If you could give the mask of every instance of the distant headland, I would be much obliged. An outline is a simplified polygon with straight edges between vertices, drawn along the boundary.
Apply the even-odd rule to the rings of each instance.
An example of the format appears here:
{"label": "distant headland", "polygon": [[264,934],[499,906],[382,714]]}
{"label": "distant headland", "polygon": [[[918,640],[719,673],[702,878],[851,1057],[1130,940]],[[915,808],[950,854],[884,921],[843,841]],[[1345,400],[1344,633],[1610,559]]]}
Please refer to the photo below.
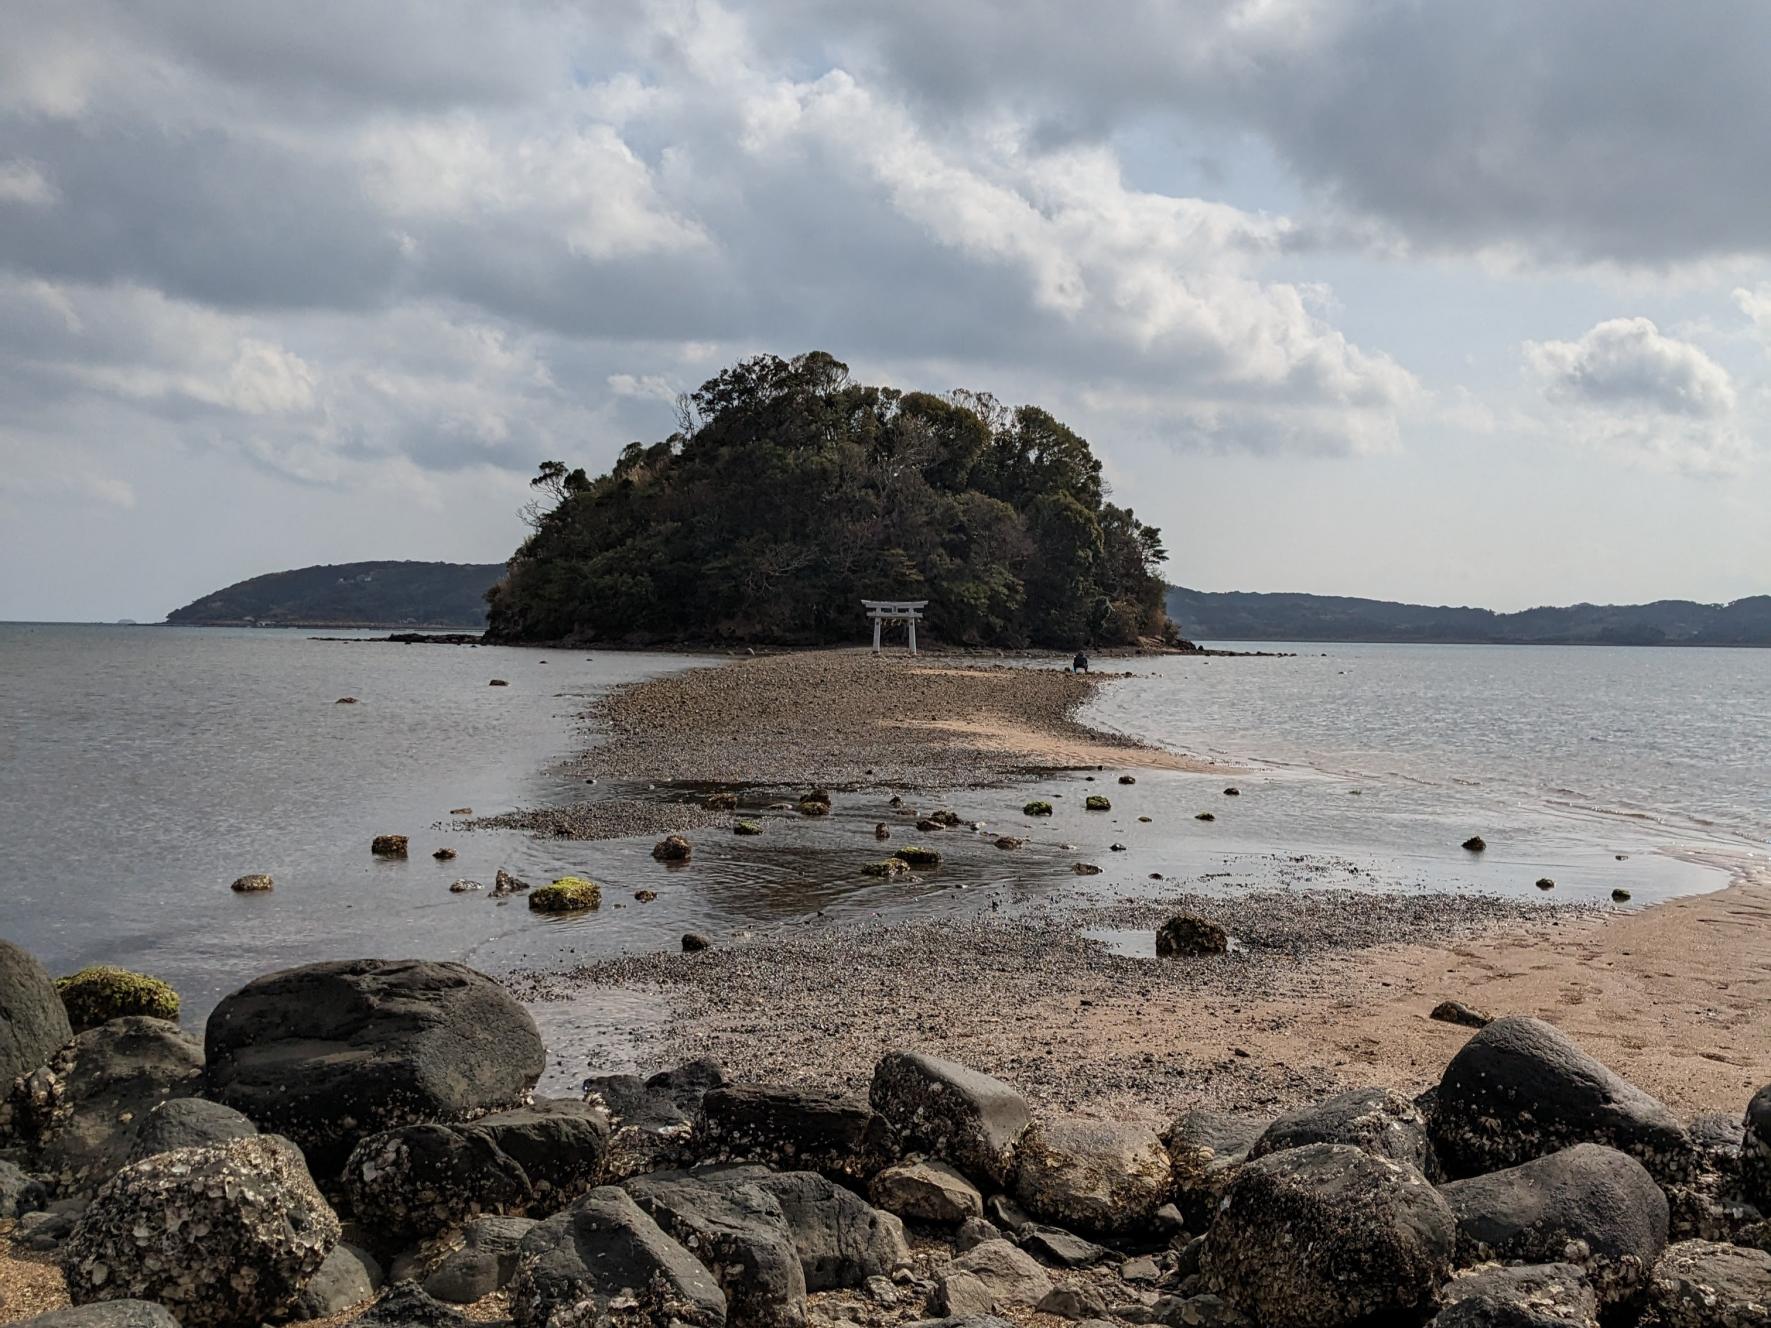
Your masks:
{"label": "distant headland", "polygon": [[410,561],[371,561],[309,567],[257,576],[208,594],[166,615],[168,624],[194,626],[263,626],[317,628],[431,626],[484,627],[487,611],[486,592],[504,573],[503,565]]}

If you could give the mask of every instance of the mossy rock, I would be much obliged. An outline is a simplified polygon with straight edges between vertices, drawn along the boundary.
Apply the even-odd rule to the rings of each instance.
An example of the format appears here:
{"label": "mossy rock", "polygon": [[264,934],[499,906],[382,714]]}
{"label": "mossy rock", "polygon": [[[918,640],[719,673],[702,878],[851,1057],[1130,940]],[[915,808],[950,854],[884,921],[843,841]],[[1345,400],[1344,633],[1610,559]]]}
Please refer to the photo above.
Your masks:
{"label": "mossy rock", "polygon": [[827,816],[831,810],[831,805],[829,801],[820,801],[808,798],[798,802],[797,809],[801,814],[810,817],[816,817]]}
{"label": "mossy rock", "polygon": [[1041,800],[1034,800],[1025,804],[1022,810],[1024,816],[1048,816],[1053,814],[1053,807],[1049,801]]}
{"label": "mossy rock", "polygon": [[80,1032],[124,1016],[145,1016],[176,1021],[180,1010],[180,997],[170,985],[159,979],[115,966],[92,965],[54,981],[75,1032]]}
{"label": "mossy rock", "polygon": [[407,835],[393,834],[376,835],[372,840],[371,851],[374,856],[405,858],[409,855],[409,841]]}
{"label": "mossy rock", "polygon": [[559,879],[548,885],[532,891],[528,897],[530,910],[551,913],[562,913],[598,909],[600,905],[600,885],[583,877],[567,876]]}
{"label": "mossy rock", "polygon": [[906,873],[911,869],[909,863],[895,856],[867,864],[861,870],[863,875],[878,877],[890,877]]}
{"label": "mossy rock", "polygon": [[1089,795],[1085,801],[1085,809],[1091,811],[1111,811],[1111,805],[1109,798],[1099,795]]}
{"label": "mossy rock", "polygon": [[764,833],[762,825],[757,822],[748,820],[740,820],[733,827],[734,834],[741,836],[756,836]]}
{"label": "mossy rock", "polygon": [[937,850],[919,845],[906,845],[895,850],[893,856],[912,867],[923,867],[930,868],[938,866],[941,861],[941,855]]}
{"label": "mossy rock", "polygon": [[942,809],[931,813],[929,819],[944,827],[957,827],[963,824],[962,818],[954,811],[946,809]]}

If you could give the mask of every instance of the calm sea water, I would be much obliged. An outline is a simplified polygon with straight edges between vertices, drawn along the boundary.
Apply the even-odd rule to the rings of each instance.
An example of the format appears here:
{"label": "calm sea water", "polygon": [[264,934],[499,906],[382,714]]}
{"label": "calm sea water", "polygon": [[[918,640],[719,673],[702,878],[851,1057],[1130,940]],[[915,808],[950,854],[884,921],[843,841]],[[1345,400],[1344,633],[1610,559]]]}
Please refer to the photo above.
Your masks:
{"label": "calm sea water", "polygon": [[[861,914],[951,911],[1072,894],[1108,898],[1146,888],[1150,873],[1200,884],[1498,891],[1536,900],[1535,878],[1553,875],[1558,899],[1604,900],[1621,883],[1641,902],[1724,883],[1724,873],[1688,860],[1692,852],[1762,853],[1771,824],[1771,652],[1303,645],[1294,659],[1131,660],[1135,676],[1104,689],[1088,717],[1237,767],[1229,776],[1140,771],[1136,786],[1111,786],[1111,815],[1083,812],[1080,795],[1110,785],[1113,772],[1039,780],[1059,814],[1030,827],[1018,816],[1027,786],[941,799],[999,831],[1033,836],[1023,853],[1003,854],[961,831],[942,838],[948,861],[932,880],[881,884],[859,875],[890,790],[839,795],[836,815],[817,823],[776,816],[762,840],[699,834],[694,864],[674,872],[650,860],[651,837],[591,844],[455,828],[449,811],[467,805],[482,814],[605,796],[684,797],[682,790],[589,786],[561,763],[587,740],[575,720],[591,697],[616,684],[707,661],[689,657],[328,642],[284,631],[0,624],[0,930],[62,973],[89,962],[113,962],[163,975],[182,991],[193,1027],[220,996],[261,972],[326,957],[411,955],[463,959],[491,972],[560,965],[591,954],[673,948],[684,929],[731,935]],[[606,883],[600,912],[560,920],[446,888],[457,877],[489,883],[501,865],[534,882],[577,871]],[[647,1012],[574,1006],[547,1013],[550,1039],[594,1046],[604,1028]],[[368,840],[383,831],[412,836],[409,861],[373,860]],[[234,896],[228,883],[252,870],[277,878],[272,896]],[[1102,876],[1076,879],[1068,867],[1083,858],[1106,866]],[[1456,847],[1471,832],[1492,846],[1478,859]],[[446,844],[460,857],[436,864],[429,853]]]}

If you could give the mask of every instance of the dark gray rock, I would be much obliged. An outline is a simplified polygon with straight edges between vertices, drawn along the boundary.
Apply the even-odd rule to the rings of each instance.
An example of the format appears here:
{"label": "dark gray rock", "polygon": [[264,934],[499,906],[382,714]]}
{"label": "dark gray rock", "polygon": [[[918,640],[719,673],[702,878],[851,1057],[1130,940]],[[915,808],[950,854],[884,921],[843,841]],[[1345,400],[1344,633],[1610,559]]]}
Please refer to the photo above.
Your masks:
{"label": "dark gray rock", "polygon": [[870,1187],[870,1195],[875,1205],[902,1218],[939,1225],[954,1226],[973,1218],[982,1220],[983,1198],[977,1189],[953,1168],[943,1163],[921,1159],[913,1159],[887,1168],[875,1176]]}
{"label": "dark gray rock", "polygon": [[1112,1252],[1102,1246],[1061,1228],[1036,1224],[1024,1228],[1019,1237],[1020,1247],[1048,1265],[1067,1268],[1081,1268],[1092,1267],[1113,1257]]}
{"label": "dark gray rock", "polygon": [[953,1316],[913,1321],[905,1328],[1014,1328],[1007,1321],[995,1316],[986,1315]]}
{"label": "dark gray rock", "polygon": [[432,1298],[412,1281],[402,1281],[394,1283],[366,1312],[347,1322],[347,1328],[475,1328],[474,1323],[459,1311]]}
{"label": "dark gray rock", "polygon": [[970,1217],[961,1222],[954,1234],[954,1247],[956,1253],[962,1253],[987,1240],[1004,1239],[1003,1231],[984,1217]]}
{"label": "dark gray rock", "polygon": [[755,1184],[698,1180],[692,1173],[678,1172],[631,1178],[624,1187],[638,1205],[667,1233],[701,1260],[725,1293],[727,1321],[736,1328],[754,1324],[766,1328],[799,1328],[806,1320],[806,1283],[796,1244],[778,1201]]}
{"label": "dark gray rock", "polygon": [[108,1301],[59,1309],[15,1322],[12,1328],[179,1328],[179,1322],[160,1304],[130,1298]]}
{"label": "dark gray rock", "polygon": [[362,1138],[345,1163],[340,1182],[354,1218],[376,1234],[378,1244],[391,1246],[426,1239],[479,1214],[510,1215],[524,1211],[533,1194],[525,1170],[494,1145],[489,1135],[440,1123],[403,1126]]}
{"label": "dark gray rock", "polygon": [[1458,1001],[1446,1000],[1434,1007],[1429,1017],[1435,1020],[1475,1028],[1481,1028],[1492,1022],[1492,1016]]}
{"label": "dark gray rock", "polygon": [[1178,914],[1166,920],[1157,930],[1155,939],[1156,951],[1159,957],[1176,957],[1226,954],[1229,948],[1229,935],[1223,927],[1215,922],[1191,914]]}
{"label": "dark gray rock", "polygon": [[956,1166],[974,1180],[1005,1186],[1013,1172],[1015,1150],[1032,1119],[1025,1099],[1007,1084],[961,1065],[915,1052],[892,1052],[877,1064],[868,1096],[874,1109],[886,1118],[902,1140]]}
{"label": "dark gray rock", "polygon": [[1466,1264],[1495,1260],[1530,1263],[1569,1262],[1582,1267],[1605,1304],[1626,1299],[1642,1286],[1667,1243],[1668,1208],[1665,1196],[1643,1166],[1632,1157],[1602,1145],[1582,1144],[1508,1169],[1444,1185],[1440,1191],[1457,1219],[1459,1262]]}
{"label": "dark gray rock", "polygon": [[1264,1328],[1319,1328],[1371,1319],[1420,1317],[1434,1307],[1437,1288],[1449,1275],[1457,1228],[1445,1202],[1418,1171],[1345,1144],[1312,1144],[1246,1162],[1226,1189],[1219,1214],[1207,1234],[1200,1264],[1209,1287]]}
{"label": "dark gray rock", "polygon": [[80,1033],[56,1052],[49,1064],[20,1079],[13,1087],[11,1101],[14,1133],[27,1147],[35,1168],[63,1195],[89,1195],[129,1161],[138,1126],[148,1113],[167,1099],[188,1096],[196,1087],[204,1064],[199,1044],[169,1021],[129,1015]]}
{"label": "dark gray rock", "polygon": [[1212,1293],[1201,1293],[1177,1300],[1164,1313],[1161,1321],[1175,1328],[1255,1328],[1245,1316],[1226,1300]]}
{"label": "dark gray rock", "polygon": [[1771,1083],[1756,1092],[1750,1101],[1745,1115],[1741,1149],[1741,1178],[1747,1198],[1763,1210],[1771,1211]]}
{"label": "dark gray rock", "polygon": [[1571,1264],[1560,1263],[1510,1267],[1486,1266],[1453,1279],[1441,1291],[1442,1308],[1431,1328],[1597,1328],[1598,1304],[1596,1294],[1581,1268]]}
{"label": "dark gray rock", "polygon": [[545,1067],[545,1052],[532,1018],[496,981],[459,963],[363,959],[312,964],[260,977],[220,1002],[207,1023],[206,1095],[240,1110],[262,1128],[288,1135],[304,1149],[317,1175],[334,1176],[359,1139],[406,1123],[455,1121],[522,1104]]}
{"label": "dark gray rock", "polygon": [[692,1135],[702,1093],[658,1075],[649,1081],[634,1075],[601,1075],[584,1080],[585,1102],[607,1114],[611,1129],[610,1144],[603,1163],[603,1179],[611,1184],[637,1174],[676,1167],[692,1161]]}
{"label": "dark gray rock", "polygon": [[170,1307],[184,1328],[258,1322],[286,1311],[340,1238],[339,1221],[312,1183],[299,1150],[286,1139],[267,1135],[154,1155],[124,1168],[98,1191],[77,1222],[60,1258],[71,1299],[76,1303],[123,1298],[151,1300]]}
{"label": "dark gray rock", "polygon": [[1012,1198],[1005,1194],[994,1194],[987,1198],[985,1204],[985,1215],[992,1222],[1010,1232],[1018,1232],[1033,1223],[1033,1218]]}
{"label": "dark gray rock", "polygon": [[49,1201],[48,1187],[40,1180],[29,1175],[13,1163],[0,1160],[0,1219],[18,1217],[43,1209]]}
{"label": "dark gray rock", "polygon": [[194,1097],[172,1098],[157,1105],[139,1123],[130,1155],[130,1161],[179,1148],[212,1145],[255,1135],[259,1132],[253,1122],[240,1113],[221,1104]]}
{"label": "dark gray rock", "polygon": [[726,1298],[707,1268],[649,1217],[624,1190],[601,1186],[530,1231],[520,1247],[517,1270],[509,1286],[512,1316],[517,1328],[591,1328],[612,1315],[618,1323],[665,1328],[674,1322],[693,1328],[722,1328],[726,1319]]}
{"label": "dark gray rock", "polygon": [[752,1184],[765,1191],[779,1204],[799,1254],[807,1290],[812,1292],[861,1287],[870,1277],[887,1276],[911,1258],[901,1220],[874,1207],[853,1192],[812,1171],[772,1172],[758,1165],[699,1167],[691,1174],[708,1184]]}
{"label": "dark gray rock", "polygon": [[1311,1143],[1341,1143],[1359,1147],[1377,1156],[1412,1167],[1430,1177],[1434,1174],[1425,1116],[1414,1103],[1384,1088],[1350,1090],[1282,1114],[1270,1124],[1247,1152],[1250,1159]]}
{"label": "dark gray rock", "polygon": [[1107,1312],[1106,1300],[1096,1288],[1085,1284],[1055,1286],[1040,1299],[1034,1308],[1040,1312],[1075,1321],[1105,1318]]}
{"label": "dark gray rock", "polygon": [[1264,1114],[1196,1109],[1182,1113],[1161,1136],[1171,1161],[1174,1200],[1188,1226],[1200,1231],[1209,1225],[1223,1191],[1255,1143],[1271,1123],[1272,1117]]}
{"label": "dark gray rock", "polygon": [[318,1270],[302,1288],[288,1314],[290,1320],[299,1321],[331,1317],[372,1299],[383,1282],[381,1266],[368,1252],[358,1247],[340,1243],[328,1254]]}
{"label": "dark gray rock", "polygon": [[957,1257],[937,1280],[935,1304],[950,1316],[985,1315],[1001,1309],[1036,1306],[1053,1287],[1049,1275],[1034,1259],[1007,1241],[985,1242]]}
{"label": "dark gray rock", "polygon": [[7,1089],[17,1077],[27,1074],[47,1064],[56,1051],[74,1036],[67,1014],[51,978],[33,955],[8,941],[0,940],[0,1093]]}
{"label": "dark gray rock", "polygon": [[548,1215],[602,1182],[610,1146],[611,1130],[608,1114],[600,1108],[578,1100],[537,1098],[531,1105],[487,1116],[456,1129],[465,1136],[479,1136],[522,1168],[532,1192],[530,1209]]}
{"label": "dark gray rock", "polygon": [[707,1093],[730,1082],[723,1068],[711,1058],[699,1058],[679,1066],[654,1073],[645,1082],[646,1088],[669,1099],[687,1116],[695,1117]]}
{"label": "dark gray rock", "polygon": [[1463,1177],[1516,1165],[1584,1141],[1607,1145],[1636,1157],[1661,1181],[1688,1180],[1696,1169],[1696,1155],[1682,1123],[1663,1104],[1610,1071],[1553,1026],[1532,1017],[1510,1016],[1496,1020],[1471,1038],[1448,1065],[1436,1092],[1430,1123],[1430,1136],[1448,1176]]}
{"label": "dark gray rock", "polygon": [[773,1166],[815,1170],[834,1177],[866,1181],[891,1159],[889,1131],[863,1097],[824,1089],[757,1085],[729,1085],[712,1087],[701,1100],[693,1148],[703,1161],[757,1162]]}
{"label": "dark gray rock", "polygon": [[54,1205],[46,1209],[26,1213],[17,1220],[12,1235],[14,1243],[38,1252],[47,1252],[55,1250],[66,1241],[80,1215],[81,1207],[67,1208]]}
{"label": "dark gray rock", "polygon": [[1015,1196],[1034,1217],[1059,1225],[1094,1232],[1116,1233],[1147,1227],[1172,1190],[1172,1165],[1167,1151],[1155,1132],[1138,1124],[1069,1117],[1034,1124],[1023,1136],[1016,1153]]}
{"label": "dark gray rock", "polygon": [[538,1223],[530,1219],[509,1217],[482,1217],[468,1223],[462,1231],[462,1245],[445,1256],[423,1281],[423,1288],[427,1294],[443,1302],[462,1304],[473,1304],[506,1285],[515,1274],[521,1242]]}
{"label": "dark gray rock", "polygon": [[1686,1241],[1669,1247],[1653,1269],[1648,1298],[1650,1315],[1657,1328],[1764,1328],[1771,1323],[1771,1252],[1705,1241]]}

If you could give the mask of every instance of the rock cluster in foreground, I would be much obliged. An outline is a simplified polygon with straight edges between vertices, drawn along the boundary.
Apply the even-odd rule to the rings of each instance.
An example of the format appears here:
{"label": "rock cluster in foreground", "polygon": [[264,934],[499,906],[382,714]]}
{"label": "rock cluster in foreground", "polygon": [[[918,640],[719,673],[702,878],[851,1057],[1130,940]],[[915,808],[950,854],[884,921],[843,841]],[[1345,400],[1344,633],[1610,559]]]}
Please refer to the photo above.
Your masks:
{"label": "rock cluster in foreground", "polygon": [[1256,1328],[1765,1328],[1771,1314],[1771,1087],[1736,1117],[1682,1120],[1538,1019],[1499,1017],[1472,1035],[1433,1090],[1412,1101],[1380,1089],[1351,1090],[1272,1118],[1192,1109],[1160,1131],[1125,1122],[1036,1114],[1010,1084],[920,1051],[890,1053],[856,1091],[731,1082],[712,1062],[586,1080],[581,1100],[532,1097],[545,1058],[532,1020],[497,984],[460,964],[365,960],[306,966],[258,979],[218,1005],[201,1046],[166,1021],[129,1015],[70,1036],[42,993],[51,981],[23,952],[0,946],[0,1043],[15,1070],[0,1108],[0,1212],[17,1244],[57,1254],[74,1307],[28,1321],[43,1328],[215,1328],[330,1316],[361,1306],[360,1328],[464,1328],[461,1306],[501,1293],[514,1328],[882,1326],[935,1320],[984,1328],[1034,1312],[1079,1321]]}

